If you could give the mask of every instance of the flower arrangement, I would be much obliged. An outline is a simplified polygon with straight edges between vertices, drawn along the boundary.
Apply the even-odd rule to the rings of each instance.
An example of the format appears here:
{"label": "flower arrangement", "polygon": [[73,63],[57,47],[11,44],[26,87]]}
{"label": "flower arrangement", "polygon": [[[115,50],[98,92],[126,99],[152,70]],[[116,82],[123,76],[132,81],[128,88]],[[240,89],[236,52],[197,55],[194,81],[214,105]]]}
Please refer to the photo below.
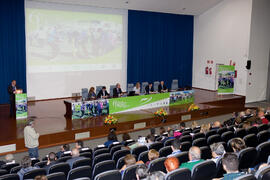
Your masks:
{"label": "flower arrangement", "polygon": [[116,124],[118,121],[118,119],[111,115],[109,115],[104,119],[104,123],[105,125],[109,125]]}
{"label": "flower arrangement", "polygon": [[163,118],[167,116],[169,114],[162,108],[161,108],[155,112],[154,115],[157,117],[163,117]]}
{"label": "flower arrangement", "polygon": [[193,111],[199,110],[200,109],[199,106],[198,106],[195,104],[191,104],[188,109],[188,112]]}

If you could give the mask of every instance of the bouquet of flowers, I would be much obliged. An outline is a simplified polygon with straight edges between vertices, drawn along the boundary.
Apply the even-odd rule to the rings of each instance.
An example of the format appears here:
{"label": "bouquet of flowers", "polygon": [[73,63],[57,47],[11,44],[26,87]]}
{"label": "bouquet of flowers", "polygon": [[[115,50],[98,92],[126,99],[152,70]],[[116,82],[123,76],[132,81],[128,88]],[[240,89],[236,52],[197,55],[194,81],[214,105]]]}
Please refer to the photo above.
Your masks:
{"label": "bouquet of flowers", "polygon": [[109,125],[116,124],[118,121],[119,120],[111,115],[108,115],[104,120],[104,124],[107,125]]}
{"label": "bouquet of flowers", "polygon": [[157,117],[161,117],[165,118],[168,114],[163,108],[161,108],[155,112],[154,115]]}
{"label": "bouquet of flowers", "polygon": [[198,106],[195,104],[191,104],[188,109],[188,112],[193,111],[199,110],[200,109],[199,106]]}

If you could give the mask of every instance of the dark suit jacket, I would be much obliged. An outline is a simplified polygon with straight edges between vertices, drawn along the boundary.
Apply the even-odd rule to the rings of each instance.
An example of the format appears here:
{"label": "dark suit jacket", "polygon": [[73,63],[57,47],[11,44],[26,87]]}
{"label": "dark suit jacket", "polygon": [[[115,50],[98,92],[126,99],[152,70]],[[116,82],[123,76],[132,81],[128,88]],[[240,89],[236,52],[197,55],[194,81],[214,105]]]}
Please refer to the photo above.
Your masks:
{"label": "dark suit jacket", "polygon": [[[103,95],[104,97],[103,93],[103,92],[104,91],[100,90],[97,96],[97,98],[101,98]],[[109,96],[109,92],[108,94],[107,90],[105,90],[105,96]]]}
{"label": "dark suit jacket", "polygon": [[154,92],[154,90],[153,85],[150,89],[148,84],[145,88],[146,94],[149,94],[150,92]]}
{"label": "dark suit jacket", "polygon": [[122,92],[121,88],[120,87],[117,92],[117,88],[115,88],[114,87],[113,92],[113,97],[116,98],[114,97],[119,97],[119,94],[123,93]]}
{"label": "dark suit jacket", "polygon": [[[11,84],[10,86],[9,84],[8,88],[8,92],[10,96],[10,102],[16,101],[15,100],[15,94],[13,92],[14,90]],[[15,85],[16,89],[18,89],[17,86],[16,87]]]}
{"label": "dark suit jacket", "polygon": [[164,84],[162,88],[161,84],[159,84],[158,88],[158,92],[161,92],[161,90],[167,90],[167,88]]}

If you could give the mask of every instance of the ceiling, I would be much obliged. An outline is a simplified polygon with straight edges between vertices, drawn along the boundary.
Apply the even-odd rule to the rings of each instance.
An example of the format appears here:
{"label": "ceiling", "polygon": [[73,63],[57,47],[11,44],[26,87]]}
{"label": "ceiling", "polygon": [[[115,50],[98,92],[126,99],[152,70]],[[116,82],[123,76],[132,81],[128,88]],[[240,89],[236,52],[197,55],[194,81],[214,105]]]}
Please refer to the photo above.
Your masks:
{"label": "ceiling", "polygon": [[32,1],[47,2],[51,2],[67,4],[85,5],[99,7],[109,8],[126,9],[139,10],[159,12],[164,12],[168,13],[181,14],[198,15],[204,12],[217,4],[223,0],[34,0]]}

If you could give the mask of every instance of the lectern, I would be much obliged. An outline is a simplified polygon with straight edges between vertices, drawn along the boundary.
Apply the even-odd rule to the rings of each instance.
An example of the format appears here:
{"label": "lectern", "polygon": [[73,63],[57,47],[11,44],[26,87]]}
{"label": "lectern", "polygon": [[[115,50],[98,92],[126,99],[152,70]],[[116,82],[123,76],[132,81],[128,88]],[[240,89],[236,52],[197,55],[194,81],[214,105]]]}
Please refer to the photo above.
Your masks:
{"label": "lectern", "polygon": [[27,110],[27,94],[22,92],[22,90],[16,90],[15,99],[16,115],[16,119],[23,119],[27,118],[28,113]]}

